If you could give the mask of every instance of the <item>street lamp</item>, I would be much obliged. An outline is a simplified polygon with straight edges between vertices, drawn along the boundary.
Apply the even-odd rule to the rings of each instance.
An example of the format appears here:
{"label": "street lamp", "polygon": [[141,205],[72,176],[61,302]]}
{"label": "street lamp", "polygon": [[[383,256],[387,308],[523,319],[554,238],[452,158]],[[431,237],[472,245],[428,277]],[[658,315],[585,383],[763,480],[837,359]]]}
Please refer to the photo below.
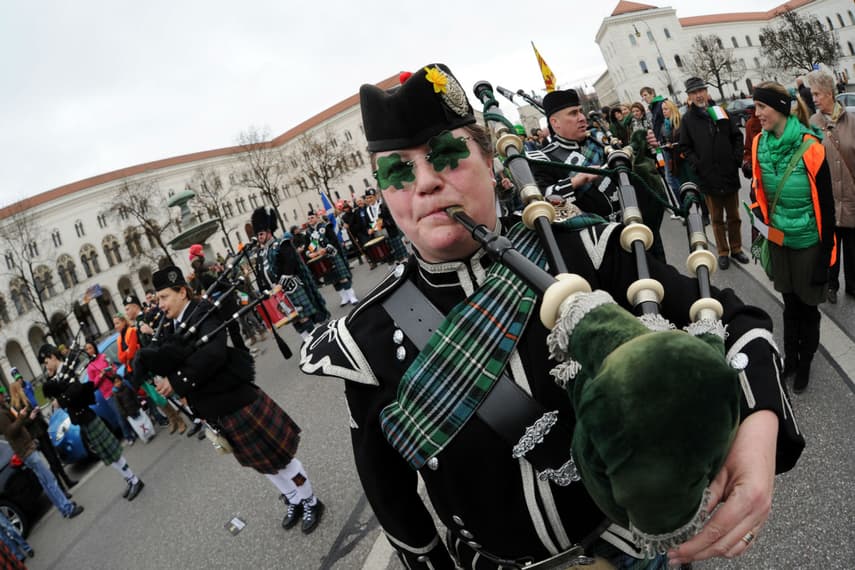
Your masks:
{"label": "street lamp", "polygon": [[[662,65],[662,70],[665,71],[668,81],[667,87],[670,95],[672,98],[676,95],[673,86],[673,81],[670,73],[667,64],[653,33],[649,25],[645,20],[640,20],[647,28],[650,38],[653,42]],[[637,38],[641,38],[641,34],[634,22],[632,25]]]}

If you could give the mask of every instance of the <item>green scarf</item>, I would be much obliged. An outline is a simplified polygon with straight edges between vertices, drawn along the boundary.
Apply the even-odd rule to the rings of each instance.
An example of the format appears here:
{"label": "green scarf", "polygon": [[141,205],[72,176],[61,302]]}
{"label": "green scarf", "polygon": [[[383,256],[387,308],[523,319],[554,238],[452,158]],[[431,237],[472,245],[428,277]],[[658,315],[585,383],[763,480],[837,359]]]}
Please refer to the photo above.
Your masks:
{"label": "green scarf", "polygon": [[786,168],[789,159],[801,144],[804,133],[814,133],[799,121],[797,117],[790,115],[787,119],[785,128],[780,138],[777,138],[773,132],[769,131],[764,131],[759,142],[764,152],[768,154],[771,164],[778,165],[782,165],[781,168]]}

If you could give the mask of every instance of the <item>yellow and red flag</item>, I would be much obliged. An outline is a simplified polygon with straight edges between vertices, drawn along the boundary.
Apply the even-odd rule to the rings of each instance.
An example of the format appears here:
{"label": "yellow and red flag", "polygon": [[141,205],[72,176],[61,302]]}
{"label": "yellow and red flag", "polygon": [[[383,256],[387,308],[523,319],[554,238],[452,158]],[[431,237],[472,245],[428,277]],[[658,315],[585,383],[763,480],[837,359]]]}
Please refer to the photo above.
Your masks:
{"label": "yellow and red flag", "polygon": [[540,54],[532,40],[532,46],[542,74],[547,92],[551,92],[555,90],[556,83],[556,79],[553,73]]}

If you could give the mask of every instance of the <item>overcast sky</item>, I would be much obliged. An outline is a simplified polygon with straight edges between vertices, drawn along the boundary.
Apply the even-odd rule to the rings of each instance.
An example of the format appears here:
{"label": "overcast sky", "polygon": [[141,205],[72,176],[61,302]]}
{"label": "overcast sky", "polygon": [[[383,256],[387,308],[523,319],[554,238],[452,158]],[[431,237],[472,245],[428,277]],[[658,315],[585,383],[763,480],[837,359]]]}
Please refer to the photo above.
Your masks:
{"label": "overcast sky", "polygon": [[[146,2],[21,0],[6,2],[0,22],[0,57],[3,61],[0,94],[0,205],[115,169],[172,156],[234,145],[238,134],[251,125],[268,128],[275,136],[358,91],[360,83],[380,81],[404,69],[411,69],[435,61],[447,63],[469,93],[475,81],[484,79],[511,89],[543,89],[543,84],[530,44],[533,40],[562,85],[569,87],[586,80],[589,85],[606,67],[594,39],[601,21],[617,6],[617,0],[591,2],[574,0],[533,2],[497,0],[486,2],[446,1],[297,1],[150,0]],[[723,0],[713,3],[676,0],[656,5],[676,7],[679,17],[718,12],[768,10],[780,2],[760,0]],[[514,105],[502,100],[504,109]]]}

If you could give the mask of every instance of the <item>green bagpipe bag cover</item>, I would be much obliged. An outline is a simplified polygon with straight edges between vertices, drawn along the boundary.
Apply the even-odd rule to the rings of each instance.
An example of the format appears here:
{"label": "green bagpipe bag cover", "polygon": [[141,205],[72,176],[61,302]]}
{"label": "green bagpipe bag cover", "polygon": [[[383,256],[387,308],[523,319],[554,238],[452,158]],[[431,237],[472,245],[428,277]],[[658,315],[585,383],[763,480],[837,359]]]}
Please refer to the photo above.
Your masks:
{"label": "green bagpipe bag cover", "polygon": [[636,317],[617,305],[604,291],[571,295],[562,305],[562,317],[548,337],[553,358],[561,362],[552,373],[560,381],[565,381],[577,419],[572,442],[572,457],[584,485],[602,511],[615,522],[631,530],[637,543],[647,558],[662,553],[695,535],[703,525],[709,484],[721,468],[739,425],[739,383],[737,373],[726,363],[721,321],[703,321],[689,327],[690,333],[676,330],[662,316]]}

